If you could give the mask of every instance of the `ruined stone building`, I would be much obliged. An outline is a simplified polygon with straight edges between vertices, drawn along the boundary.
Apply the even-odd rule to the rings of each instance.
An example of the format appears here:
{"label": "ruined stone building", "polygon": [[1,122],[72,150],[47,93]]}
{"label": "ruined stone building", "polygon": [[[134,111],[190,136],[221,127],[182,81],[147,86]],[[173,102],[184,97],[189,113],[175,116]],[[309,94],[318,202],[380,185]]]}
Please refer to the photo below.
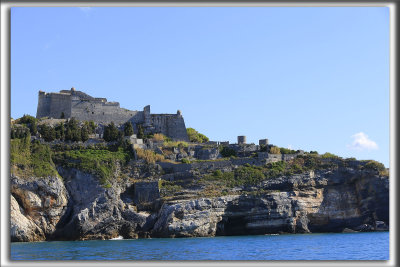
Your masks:
{"label": "ruined stone building", "polygon": [[73,117],[82,121],[88,121],[92,120],[97,123],[106,124],[113,122],[117,125],[122,124],[128,121],[131,121],[136,132],[139,124],[143,126],[145,133],[161,133],[175,140],[189,141],[184,121],[181,112],[178,110],[176,114],[151,114],[149,105],[144,107],[143,111],[134,111],[122,108],[118,102],[108,102],[106,98],[95,98],[81,91],[77,91],[73,88],[70,90],[62,90],[57,93],[47,93],[39,90],[39,95],[37,111],[37,118],[47,117],[52,118],[61,118],[63,115],[65,119]]}

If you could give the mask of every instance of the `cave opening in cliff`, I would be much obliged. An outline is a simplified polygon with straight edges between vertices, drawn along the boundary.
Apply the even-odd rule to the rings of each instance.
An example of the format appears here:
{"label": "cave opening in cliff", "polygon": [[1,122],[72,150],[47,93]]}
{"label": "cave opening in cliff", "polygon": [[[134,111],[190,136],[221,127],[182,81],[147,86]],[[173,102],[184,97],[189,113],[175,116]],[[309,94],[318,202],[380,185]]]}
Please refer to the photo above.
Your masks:
{"label": "cave opening in cliff", "polygon": [[244,216],[241,216],[237,217],[224,217],[217,225],[216,235],[222,236],[241,235],[248,234],[246,230],[246,221]]}
{"label": "cave opening in cliff", "polygon": [[120,195],[121,200],[125,203],[131,204],[132,203],[133,203],[135,189],[133,184],[125,189]]}

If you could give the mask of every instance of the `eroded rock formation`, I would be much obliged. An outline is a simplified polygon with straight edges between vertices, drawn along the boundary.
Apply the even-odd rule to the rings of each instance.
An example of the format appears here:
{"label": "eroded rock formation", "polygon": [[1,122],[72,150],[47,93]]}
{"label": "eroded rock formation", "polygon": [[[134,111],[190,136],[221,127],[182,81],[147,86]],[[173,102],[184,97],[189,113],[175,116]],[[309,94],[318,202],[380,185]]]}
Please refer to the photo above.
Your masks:
{"label": "eroded rock formation", "polygon": [[[126,238],[151,237],[198,237],[222,235],[238,235],[284,233],[330,232],[355,231],[386,230],[389,220],[389,180],[387,176],[381,176],[376,172],[368,170],[358,170],[350,168],[340,168],[336,170],[323,170],[265,180],[254,192],[208,198],[194,197],[184,198],[180,200],[168,200],[153,196],[151,202],[148,193],[145,198],[135,197],[134,184],[127,182],[116,182],[107,188],[101,186],[97,177],[74,169],[57,168],[61,177],[35,178],[21,178],[11,175],[11,241],[64,240],[106,239],[122,236]],[[143,203],[135,203],[134,199],[144,199]]]}

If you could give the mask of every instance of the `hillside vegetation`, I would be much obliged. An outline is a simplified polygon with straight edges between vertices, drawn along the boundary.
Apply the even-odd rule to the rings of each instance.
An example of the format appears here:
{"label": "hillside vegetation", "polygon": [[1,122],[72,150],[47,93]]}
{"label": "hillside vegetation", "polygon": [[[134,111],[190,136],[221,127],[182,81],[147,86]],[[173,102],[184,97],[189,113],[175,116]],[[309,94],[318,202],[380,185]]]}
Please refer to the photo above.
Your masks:
{"label": "hillside vegetation", "polygon": [[41,144],[38,142],[31,142],[30,133],[26,137],[22,138],[12,139],[10,145],[10,151],[11,171],[17,174],[22,177],[33,176],[39,177],[56,176],[58,175],[54,164],[52,160],[52,152],[49,146]]}

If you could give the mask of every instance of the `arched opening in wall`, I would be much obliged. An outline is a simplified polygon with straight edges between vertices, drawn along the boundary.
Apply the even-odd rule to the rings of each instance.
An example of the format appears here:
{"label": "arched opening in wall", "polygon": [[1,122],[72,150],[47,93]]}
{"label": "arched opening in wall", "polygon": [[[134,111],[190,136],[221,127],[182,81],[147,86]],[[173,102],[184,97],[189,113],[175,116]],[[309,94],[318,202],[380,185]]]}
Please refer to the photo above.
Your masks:
{"label": "arched opening in wall", "polygon": [[94,114],[94,112],[91,113]]}

